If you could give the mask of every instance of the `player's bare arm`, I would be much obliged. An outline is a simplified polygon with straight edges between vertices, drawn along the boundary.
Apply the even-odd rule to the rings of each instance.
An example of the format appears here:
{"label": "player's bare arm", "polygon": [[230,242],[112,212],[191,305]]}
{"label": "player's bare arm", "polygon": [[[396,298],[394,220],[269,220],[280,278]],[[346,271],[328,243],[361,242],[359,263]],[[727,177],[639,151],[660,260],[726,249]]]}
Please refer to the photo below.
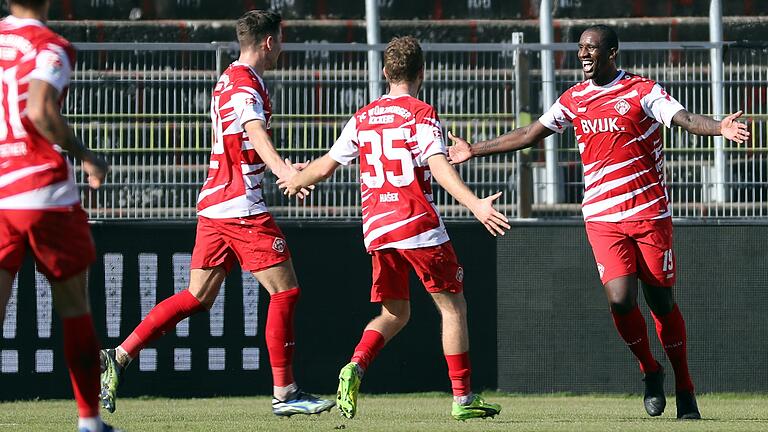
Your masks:
{"label": "player's bare arm", "polygon": [[721,135],[727,139],[741,144],[749,140],[750,134],[746,124],[741,122],[736,121],[744,112],[739,111],[726,117],[720,122],[709,117],[691,113],[685,110],[682,110],[673,116],[672,123],[683,128],[687,131],[697,135],[712,136]]}
{"label": "player's bare arm", "polygon": [[278,179],[278,186],[283,189],[285,194],[291,196],[298,195],[301,191],[313,188],[315,184],[330,177],[340,164],[327,154],[313,161],[305,168],[293,175],[285,179]]}
{"label": "player's bare arm", "polygon": [[427,162],[436,181],[458,201],[472,211],[473,215],[481,222],[493,236],[504,235],[505,231],[511,228],[509,224],[506,216],[494,209],[493,202],[501,196],[502,191],[488,197],[481,199],[476,196],[465,184],[443,154],[437,154],[430,157]]}
{"label": "player's bare arm", "polygon": [[42,80],[32,79],[29,86],[27,112],[28,117],[39,133],[49,141],[55,143],[81,161],[84,170],[87,174],[89,185],[95,189],[100,187],[104,180],[109,168],[108,164],[84,145],[76,136],[65,118],[61,115],[59,102],[59,91],[50,84]]}
{"label": "player's bare arm", "polygon": [[525,127],[519,128],[493,139],[476,143],[471,146],[466,140],[455,136],[449,132],[449,137],[453,143],[449,149],[449,159],[452,164],[459,164],[473,157],[520,150],[534,145],[541,140],[554,133],[537,121]]}
{"label": "player's bare arm", "polygon": [[260,120],[253,120],[248,122],[244,126],[249,140],[260,157],[271,171],[279,178],[286,177],[296,170],[290,165],[286,163],[276,150],[268,133],[266,127],[265,122]]}

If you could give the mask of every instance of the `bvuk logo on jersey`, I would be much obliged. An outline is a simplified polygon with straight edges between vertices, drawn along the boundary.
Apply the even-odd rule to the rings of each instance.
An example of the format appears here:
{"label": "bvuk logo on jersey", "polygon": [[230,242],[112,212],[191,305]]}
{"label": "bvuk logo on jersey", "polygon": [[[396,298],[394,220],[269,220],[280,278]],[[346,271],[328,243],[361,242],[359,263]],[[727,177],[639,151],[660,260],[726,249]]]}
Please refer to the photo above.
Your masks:
{"label": "bvuk logo on jersey", "polygon": [[628,102],[626,100],[622,99],[616,103],[615,108],[618,113],[623,116],[624,115],[630,110],[630,106]]}

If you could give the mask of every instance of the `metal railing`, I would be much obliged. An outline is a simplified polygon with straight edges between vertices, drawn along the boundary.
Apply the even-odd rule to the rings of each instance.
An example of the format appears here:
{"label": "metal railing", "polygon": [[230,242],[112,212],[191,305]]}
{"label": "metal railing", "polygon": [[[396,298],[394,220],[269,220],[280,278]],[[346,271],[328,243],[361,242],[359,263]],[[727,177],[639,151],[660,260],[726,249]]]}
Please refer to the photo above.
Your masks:
{"label": "metal railing", "polygon": [[[92,219],[194,219],[196,195],[206,176],[210,149],[210,94],[219,73],[236,56],[236,45],[229,43],[199,44],[86,44],[78,44],[78,62],[64,111],[84,141],[107,156],[113,167],[107,184],[97,192],[82,187],[83,202]],[[446,129],[474,141],[497,136],[540,115],[541,72],[536,66],[543,47],[555,49],[557,94],[582,79],[573,44],[424,44],[426,56],[425,81],[421,97],[436,108]],[[760,217],[768,214],[768,171],[765,121],[768,77],[768,57],[762,48],[726,44],[724,57],[726,113],[743,108],[751,122],[752,142],[741,146],[726,142],[725,200],[715,200],[713,139],[693,136],[675,128],[664,132],[668,179],[675,217]],[[294,160],[312,159],[326,152],[349,117],[371,99],[367,66],[369,49],[383,50],[384,45],[344,44],[286,44],[279,69],[265,73],[273,104],[273,141],[280,152]],[[500,205],[510,217],[579,217],[583,183],[581,166],[572,131],[557,138],[558,202],[547,204],[543,146],[535,147],[519,161],[516,153],[476,159],[458,168],[463,178],[479,196],[504,190]],[[660,81],[691,112],[711,114],[709,44],[703,43],[623,43],[619,61],[622,68]],[[265,181],[265,197],[272,213],[281,218],[356,219],[359,215],[359,177],[355,165],[341,169],[302,203],[283,198],[269,174]],[[438,187],[435,195],[445,219],[468,219],[472,215]],[[522,172],[531,172],[532,193],[517,196]],[[520,198],[528,201],[529,211],[520,212]]]}

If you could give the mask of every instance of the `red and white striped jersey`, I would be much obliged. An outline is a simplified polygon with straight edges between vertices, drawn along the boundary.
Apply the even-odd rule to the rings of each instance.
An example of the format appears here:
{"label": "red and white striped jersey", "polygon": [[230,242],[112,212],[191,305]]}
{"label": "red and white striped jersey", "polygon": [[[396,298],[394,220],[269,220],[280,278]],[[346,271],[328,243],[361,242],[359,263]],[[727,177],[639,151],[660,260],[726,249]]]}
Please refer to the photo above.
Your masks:
{"label": "red and white striped jersey", "polygon": [[431,186],[431,175],[427,161],[430,156],[446,152],[439,120],[433,107],[408,95],[393,97],[385,95],[359,110],[348,122],[329,152],[330,157],[345,166],[360,156],[361,199],[363,222],[364,242],[368,251],[390,248],[409,249],[439,245],[449,240],[447,233],[433,201]]}
{"label": "red and white striped jersey", "polygon": [[590,80],[575,85],[566,91],[539,120],[546,127],[560,134],[569,126],[573,126],[584,169],[585,188],[582,209],[585,221],[602,221],[609,222],[660,219],[671,215],[664,173],[664,160],[660,130],[661,124],[670,127],[674,115],[685,108],[667,93],[659,84],[649,79],[625,72],[620,70],[615,80],[604,86],[597,86]]}
{"label": "red and white striped jersey", "polygon": [[269,133],[271,114],[271,106],[268,92],[261,78],[250,65],[235,61],[224,72],[219,79],[213,93],[211,105],[214,139],[208,175],[198,196],[197,207],[198,215],[210,218],[232,218],[248,216],[263,213],[268,211],[263,198],[262,183],[266,166],[249,140],[244,125],[248,122],[256,120],[264,122]]}
{"label": "red and white striped jersey", "polygon": [[79,193],[73,178],[72,168],[68,161],[60,152],[60,148],[43,137],[27,117],[27,101],[30,79],[46,81],[58,90],[62,102],[70,80],[75,59],[75,51],[71,44],[39,21],[8,16],[0,22],[0,209],[39,209],[64,208],[79,204]]}

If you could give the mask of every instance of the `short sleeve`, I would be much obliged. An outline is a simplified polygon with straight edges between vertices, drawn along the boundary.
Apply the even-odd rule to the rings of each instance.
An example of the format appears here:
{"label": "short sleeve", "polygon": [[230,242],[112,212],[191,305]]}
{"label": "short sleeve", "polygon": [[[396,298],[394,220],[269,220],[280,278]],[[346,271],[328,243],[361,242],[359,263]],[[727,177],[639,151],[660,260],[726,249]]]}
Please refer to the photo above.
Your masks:
{"label": "short sleeve", "polygon": [[58,45],[52,44],[48,44],[45,48],[39,51],[35,59],[35,67],[29,76],[29,78],[43,81],[53,86],[60,93],[69,85],[72,74],[72,66],[68,56],[64,48]]}
{"label": "short sleeve", "polygon": [[428,158],[436,154],[447,154],[446,146],[444,141],[440,122],[436,112],[432,108],[418,117],[415,127],[416,134],[415,139],[416,145],[419,151],[418,158],[422,166],[426,165]]}
{"label": "short sleeve", "polygon": [[262,98],[255,89],[248,87],[239,87],[231,96],[230,100],[238,119],[241,127],[244,127],[247,122],[255,120],[260,120],[266,122],[264,110],[264,102]]}
{"label": "short sleeve", "polygon": [[555,101],[555,102],[539,119],[540,123],[549,129],[561,135],[568,127],[572,127],[575,116],[571,110],[562,102],[563,96],[562,96]]}
{"label": "short sleeve", "polygon": [[674,115],[680,111],[685,109],[681,104],[665,91],[661,85],[655,83],[648,94],[641,98],[640,103],[646,115],[653,118],[658,122],[663,124],[667,127],[671,127]]}
{"label": "short sleeve", "polygon": [[335,161],[343,165],[348,165],[359,156],[359,148],[357,140],[357,135],[356,118],[353,116],[346,124],[340,135],[331,148],[328,154]]}

